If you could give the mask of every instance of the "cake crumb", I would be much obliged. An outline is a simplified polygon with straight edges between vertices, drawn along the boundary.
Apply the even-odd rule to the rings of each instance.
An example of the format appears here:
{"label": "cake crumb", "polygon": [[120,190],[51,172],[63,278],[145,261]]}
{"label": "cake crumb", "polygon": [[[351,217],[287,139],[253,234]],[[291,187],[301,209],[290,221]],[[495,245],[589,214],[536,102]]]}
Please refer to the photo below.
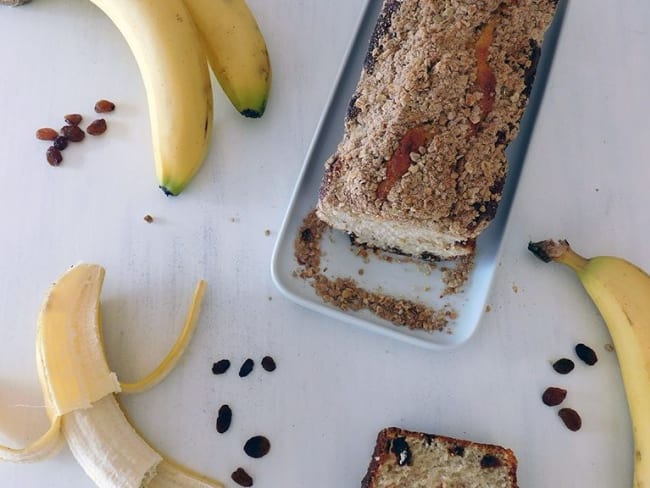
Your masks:
{"label": "cake crumb", "polygon": [[148,223],[152,223],[154,220],[154,218],[149,214],[148,214],[144,216],[144,220]]}
{"label": "cake crumb", "polygon": [[364,275],[365,272],[363,268],[359,268],[358,270],[358,274],[361,276]]}
{"label": "cake crumb", "polygon": [[609,343],[606,343],[604,347],[606,351],[611,352],[613,352],[615,349],[613,345]]}
{"label": "cake crumb", "polygon": [[489,313],[492,309],[492,307],[488,304],[487,306],[486,304],[485,311],[487,313]]}
{"label": "cake crumb", "polygon": [[512,290],[514,293],[518,293],[519,290],[516,284],[513,284],[512,286]]}
{"label": "cake crumb", "polygon": [[266,236],[270,236],[271,232],[269,229],[267,229],[264,231],[264,235]]}
{"label": "cake crumb", "polygon": [[[459,314],[447,304],[437,309],[406,299],[398,298],[382,293],[381,290],[369,291],[360,286],[354,279],[345,277],[329,278],[323,274],[325,270],[321,270],[321,241],[329,226],[317,217],[314,209],[305,217],[294,242],[296,259],[300,266],[295,275],[310,282],[318,297],[344,311],[356,311],[364,309],[387,321],[413,329],[420,329],[428,331],[449,331],[449,321],[457,318]],[[367,251],[358,249],[357,254],[361,256],[367,255]]]}

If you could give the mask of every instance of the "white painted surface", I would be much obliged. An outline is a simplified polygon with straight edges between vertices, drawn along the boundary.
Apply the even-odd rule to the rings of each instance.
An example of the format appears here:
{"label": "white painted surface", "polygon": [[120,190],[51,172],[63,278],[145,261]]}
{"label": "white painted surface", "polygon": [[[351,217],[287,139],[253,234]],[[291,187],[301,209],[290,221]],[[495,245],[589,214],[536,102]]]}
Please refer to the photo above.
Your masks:
{"label": "white painted surface", "polygon": [[[218,90],[214,145],[207,162],[189,189],[177,199],[165,198],[155,185],[144,91],[133,58],[116,29],[88,2],[80,0],[36,0],[27,7],[0,10],[1,107],[0,114],[0,227],[0,415],[3,441],[19,445],[37,437],[46,427],[34,360],[35,321],[48,285],[70,265],[81,260],[100,263],[107,269],[103,300],[107,349],[111,365],[126,381],[144,375],[168,349],[181,324],[195,281],[203,276],[210,284],[197,334],[178,370],[152,391],[123,399],[130,415],[154,446],[195,469],[228,482],[230,472],[241,465],[255,477],[255,487],[359,487],[378,429],[389,424],[513,447],[520,461],[519,476],[521,487],[623,487],[631,485],[632,449],[629,419],[615,354],[603,350],[610,339],[595,309],[567,270],[538,262],[526,250],[527,240],[566,236],[580,253],[623,255],[649,270],[647,196],[650,146],[649,33],[650,4],[644,1],[571,0],[554,63],[513,208],[488,312],[468,344],[446,353],[423,350],[348,326],[297,306],[279,295],[270,280],[269,265],[272,248],[300,167],[365,1],[250,1],[268,41],[274,68],[274,86],[267,114],[256,122],[239,117]],[[33,139],[36,127],[61,124],[64,113],[80,112],[91,119],[93,103],[103,96],[119,104],[104,136],[67,149],[63,166],[51,169],[43,158],[47,144]],[[0,464],[0,486],[81,488],[92,485],[67,450],[54,459],[35,465]],[[570,433],[539,397],[549,384],[568,388],[567,404],[583,414],[583,430]],[[581,341],[594,346],[601,360],[593,368],[580,364],[565,378],[553,373],[549,361],[572,353],[574,343]],[[269,455],[259,460],[248,459],[241,449],[249,435],[266,434],[274,444]],[[267,353],[275,357],[279,368],[270,375],[259,367],[245,380],[235,374],[245,357],[259,359]],[[213,429],[217,410],[225,402],[235,411],[231,431],[221,436]],[[210,374],[212,361],[230,357],[234,368],[222,378]],[[145,213],[155,216],[152,225],[142,221]]]}

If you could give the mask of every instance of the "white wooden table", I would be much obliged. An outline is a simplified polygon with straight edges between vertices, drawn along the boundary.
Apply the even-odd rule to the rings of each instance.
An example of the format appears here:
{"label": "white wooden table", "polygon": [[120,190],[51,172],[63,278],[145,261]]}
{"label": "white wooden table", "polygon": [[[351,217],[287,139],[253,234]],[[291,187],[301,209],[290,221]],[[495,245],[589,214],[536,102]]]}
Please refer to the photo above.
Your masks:
{"label": "white wooden table", "polygon": [[[230,483],[230,473],[240,465],[255,477],[255,487],[357,487],[364,475],[378,429],[391,425],[506,445],[517,453],[522,488],[568,487],[612,488],[632,485],[632,434],[615,353],[603,349],[611,341],[597,312],[568,270],[536,261],[526,250],[527,240],[565,236],[582,254],[619,254],[650,270],[648,195],[650,176],[650,55],[650,3],[644,0],[571,0],[513,209],[488,311],[474,337],[459,349],[442,353],[423,350],[338,323],[293,304],[275,291],[268,268],[274,241],[311,138],[364,5],[365,0],[249,0],[269,43],[275,79],[267,114],[260,120],[245,120],[234,111],[216,88],[215,140],[208,160],[193,184],[179,198],[166,198],[155,186],[145,94],[135,62],[117,30],[94,6],[84,0],[36,0],[21,9],[0,8],[0,251],[0,441],[21,445],[39,436],[47,426],[34,360],[35,321],[47,288],[69,265],[82,261],[101,263],[107,270],[102,302],[109,363],[125,381],[146,374],[167,350],[180,327],[196,280],[205,277],[209,287],[198,330],[185,358],[167,380],[149,392],[123,399],[128,412],[148,439],[162,451],[198,471]],[[54,169],[44,161],[45,144],[34,139],[35,128],[62,125],[64,113],[79,112],[90,118],[97,98],[113,99],[118,105],[105,135],[66,150],[64,164]],[[93,485],[66,449],[55,458],[36,465],[0,464],[1,487],[81,488]],[[572,434],[539,398],[550,384],[568,388],[567,404],[582,414],[583,430]],[[571,354],[577,341],[594,346],[601,360],[593,368],[581,364],[566,378],[553,373],[549,361]],[[269,375],[258,366],[248,378],[240,379],[235,372],[246,357],[258,360],[268,353],[276,359],[279,368]],[[270,454],[257,461],[242,452],[243,442],[253,434],[264,434],[273,442]],[[234,410],[233,425],[226,435],[218,435],[214,427],[218,407],[227,402]],[[210,365],[223,357],[234,363],[229,375],[212,376]],[[155,216],[152,224],[143,221],[144,214]]]}

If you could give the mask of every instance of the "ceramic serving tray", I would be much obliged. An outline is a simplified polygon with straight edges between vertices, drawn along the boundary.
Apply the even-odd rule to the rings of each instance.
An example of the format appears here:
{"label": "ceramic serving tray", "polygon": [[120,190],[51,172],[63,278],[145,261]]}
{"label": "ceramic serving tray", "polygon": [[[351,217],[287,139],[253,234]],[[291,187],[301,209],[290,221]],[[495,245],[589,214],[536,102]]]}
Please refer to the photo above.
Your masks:
{"label": "ceramic serving tray", "polygon": [[496,217],[478,239],[474,265],[462,292],[442,297],[443,285],[441,267],[454,267],[452,263],[441,263],[433,270],[416,263],[397,259],[390,261],[371,255],[367,258],[360,256],[345,233],[331,230],[322,241],[323,255],[320,266],[328,277],[351,277],[365,289],[418,302],[436,309],[446,306],[456,311],[457,315],[444,331],[428,332],[395,325],[379,318],[368,311],[343,311],[324,302],[315,292],[310,283],[295,276],[299,267],[294,254],[294,242],[304,218],[315,208],[325,161],[335,150],[342,137],[346,110],[359,78],[370,37],[381,9],[382,1],[368,0],[355,35],[349,48],[334,88],[318,126],[299,177],[274,249],[271,268],[273,280],[281,292],[293,301],[345,323],[361,327],[402,341],[432,349],[446,349],[458,346],[468,340],[477,328],[484,310],[497,265],[501,245],[517,184],[524,163],[529,140],[546,85],[567,2],[561,1],[554,21],[547,32],[533,88],[517,139],[510,144],[506,151],[509,162],[509,171]]}

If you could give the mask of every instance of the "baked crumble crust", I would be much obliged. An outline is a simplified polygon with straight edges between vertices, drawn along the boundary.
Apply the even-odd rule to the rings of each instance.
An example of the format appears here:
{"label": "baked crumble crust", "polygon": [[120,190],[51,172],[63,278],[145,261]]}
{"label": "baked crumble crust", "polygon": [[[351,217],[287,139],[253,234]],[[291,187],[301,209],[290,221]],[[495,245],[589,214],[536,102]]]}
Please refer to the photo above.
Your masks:
{"label": "baked crumble crust", "polygon": [[[328,222],[327,207],[342,209],[353,215],[370,216],[385,221],[412,222],[414,226],[431,226],[460,241],[473,239],[485,228],[495,215],[507,172],[505,148],[516,136],[534,76],[542,38],[555,12],[556,0],[386,0],[376,28],[357,89],[352,98],[345,123],[345,135],[336,152],[327,162],[319,200],[319,216]],[[378,195],[378,186],[386,179],[387,167],[408,131],[420,127],[426,128],[430,140],[409,154],[410,164],[385,195]],[[479,61],[477,44],[487,28],[491,29],[486,61],[494,76],[494,91],[486,92],[476,81]],[[494,99],[489,104],[483,99],[487,96]]]}

